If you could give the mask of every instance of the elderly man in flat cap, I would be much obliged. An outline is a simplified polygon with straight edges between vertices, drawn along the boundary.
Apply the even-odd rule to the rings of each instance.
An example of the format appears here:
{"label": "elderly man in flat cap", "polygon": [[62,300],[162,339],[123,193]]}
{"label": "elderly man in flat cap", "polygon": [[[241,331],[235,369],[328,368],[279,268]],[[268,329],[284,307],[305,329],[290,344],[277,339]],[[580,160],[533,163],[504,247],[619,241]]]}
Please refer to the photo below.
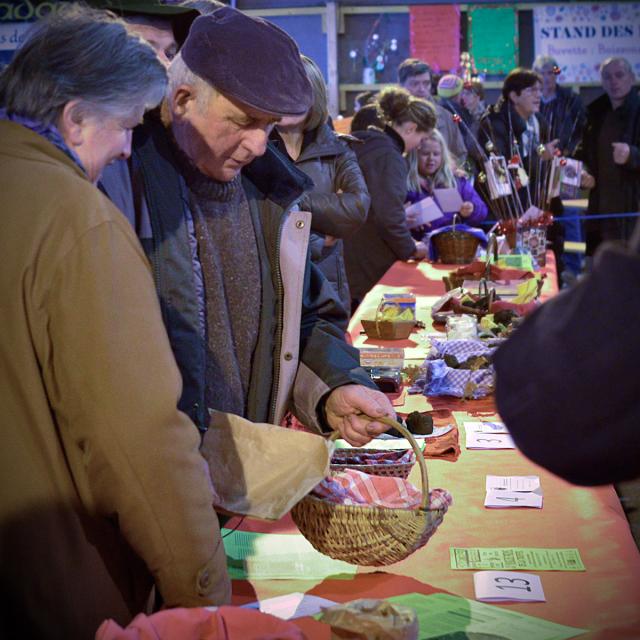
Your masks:
{"label": "elderly man in flat cap", "polygon": [[357,351],[348,345],[334,322],[344,318],[345,311],[335,300],[327,283],[306,256],[311,214],[298,211],[296,204],[310,184],[310,180],[267,144],[269,132],[280,117],[306,114],[313,95],[295,43],[276,26],[226,6],[194,21],[187,40],[169,68],[169,90],[159,118],[148,118],[135,132],[130,170],[135,202],[125,208],[150,258],[172,347],[182,374],[184,387],[179,405],[204,433],[208,427],[208,408],[240,415],[256,422],[279,423],[290,408],[304,425],[326,432],[334,429],[354,445],[362,445],[387,428],[374,418],[394,414],[390,403],[359,366]]}

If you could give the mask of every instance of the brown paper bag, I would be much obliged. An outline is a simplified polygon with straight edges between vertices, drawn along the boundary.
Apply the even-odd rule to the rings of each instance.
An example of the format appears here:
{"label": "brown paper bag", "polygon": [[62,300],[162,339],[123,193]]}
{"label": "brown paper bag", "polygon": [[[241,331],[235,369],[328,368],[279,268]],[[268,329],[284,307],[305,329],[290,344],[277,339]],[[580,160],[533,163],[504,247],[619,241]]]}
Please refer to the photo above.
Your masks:
{"label": "brown paper bag", "polygon": [[242,514],[269,520],[279,519],[330,473],[329,465],[333,444],[321,436],[263,423],[254,423],[233,414],[210,411],[211,420],[200,450],[207,461],[214,490],[214,506],[236,514]]}
{"label": "brown paper bag", "polygon": [[359,599],[323,610],[320,621],[331,626],[331,640],[347,639],[354,640],[418,640],[419,628],[416,613],[412,608],[404,606],[392,604],[385,600],[375,599]]}

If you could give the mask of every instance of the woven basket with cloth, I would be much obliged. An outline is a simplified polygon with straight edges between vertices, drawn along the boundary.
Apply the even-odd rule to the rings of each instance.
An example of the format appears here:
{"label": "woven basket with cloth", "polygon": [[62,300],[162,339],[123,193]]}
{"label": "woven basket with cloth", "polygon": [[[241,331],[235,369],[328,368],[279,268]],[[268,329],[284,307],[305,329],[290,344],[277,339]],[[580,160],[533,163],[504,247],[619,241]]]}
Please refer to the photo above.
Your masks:
{"label": "woven basket with cloth", "polygon": [[451,497],[446,491],[437,489],[430,493],[425,459],[412,434],[402,425],[388,417],[374,419],[396,428],[408,441],[415,453],[420,468],[422,485],[422,499],[419,509],[399,509],[335,504],[309,495],[305,496],[292,510],[292,517],[301,532],[317,550],[326,555],[353,564],[367,566],[385,566],[404,559],[426,544],[441,523],[451,501]]}

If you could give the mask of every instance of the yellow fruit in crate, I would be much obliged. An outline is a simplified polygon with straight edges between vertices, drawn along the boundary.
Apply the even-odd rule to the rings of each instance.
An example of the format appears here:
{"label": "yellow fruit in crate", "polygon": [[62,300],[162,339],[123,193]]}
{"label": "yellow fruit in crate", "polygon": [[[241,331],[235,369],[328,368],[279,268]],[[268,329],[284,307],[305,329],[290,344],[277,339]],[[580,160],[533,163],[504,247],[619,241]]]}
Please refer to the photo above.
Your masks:
{"label": "yellow fruit in crate", "polygon": [[399,308],[395,306],[387,306],[382,309],[380,316],[384,320],[390,320],[388,321],[396,320],[400,313]]}
{"label": "yellow fruit in crate", "polygon": [[402,309],[396,305],[389,305],[383,307],[380,312],[379,316],[382,320],[395,322],[396,321],[414,321],[414,314],[412,309],[408,308]]}

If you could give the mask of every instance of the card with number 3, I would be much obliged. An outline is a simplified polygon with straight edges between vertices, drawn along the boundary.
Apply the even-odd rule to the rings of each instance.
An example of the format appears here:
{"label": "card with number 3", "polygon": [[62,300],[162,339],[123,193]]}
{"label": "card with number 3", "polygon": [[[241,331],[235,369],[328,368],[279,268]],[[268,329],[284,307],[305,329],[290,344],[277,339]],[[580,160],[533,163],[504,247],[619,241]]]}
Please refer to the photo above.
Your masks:
{"label": "card with number 3", "polygon": [[520,601],[529,602],[545,602],[546,600],[543,590],[540,577],[533,574],[503,571],[481,571],[474,573],[474,580],[475,596],[477,601],[492,602]]}

